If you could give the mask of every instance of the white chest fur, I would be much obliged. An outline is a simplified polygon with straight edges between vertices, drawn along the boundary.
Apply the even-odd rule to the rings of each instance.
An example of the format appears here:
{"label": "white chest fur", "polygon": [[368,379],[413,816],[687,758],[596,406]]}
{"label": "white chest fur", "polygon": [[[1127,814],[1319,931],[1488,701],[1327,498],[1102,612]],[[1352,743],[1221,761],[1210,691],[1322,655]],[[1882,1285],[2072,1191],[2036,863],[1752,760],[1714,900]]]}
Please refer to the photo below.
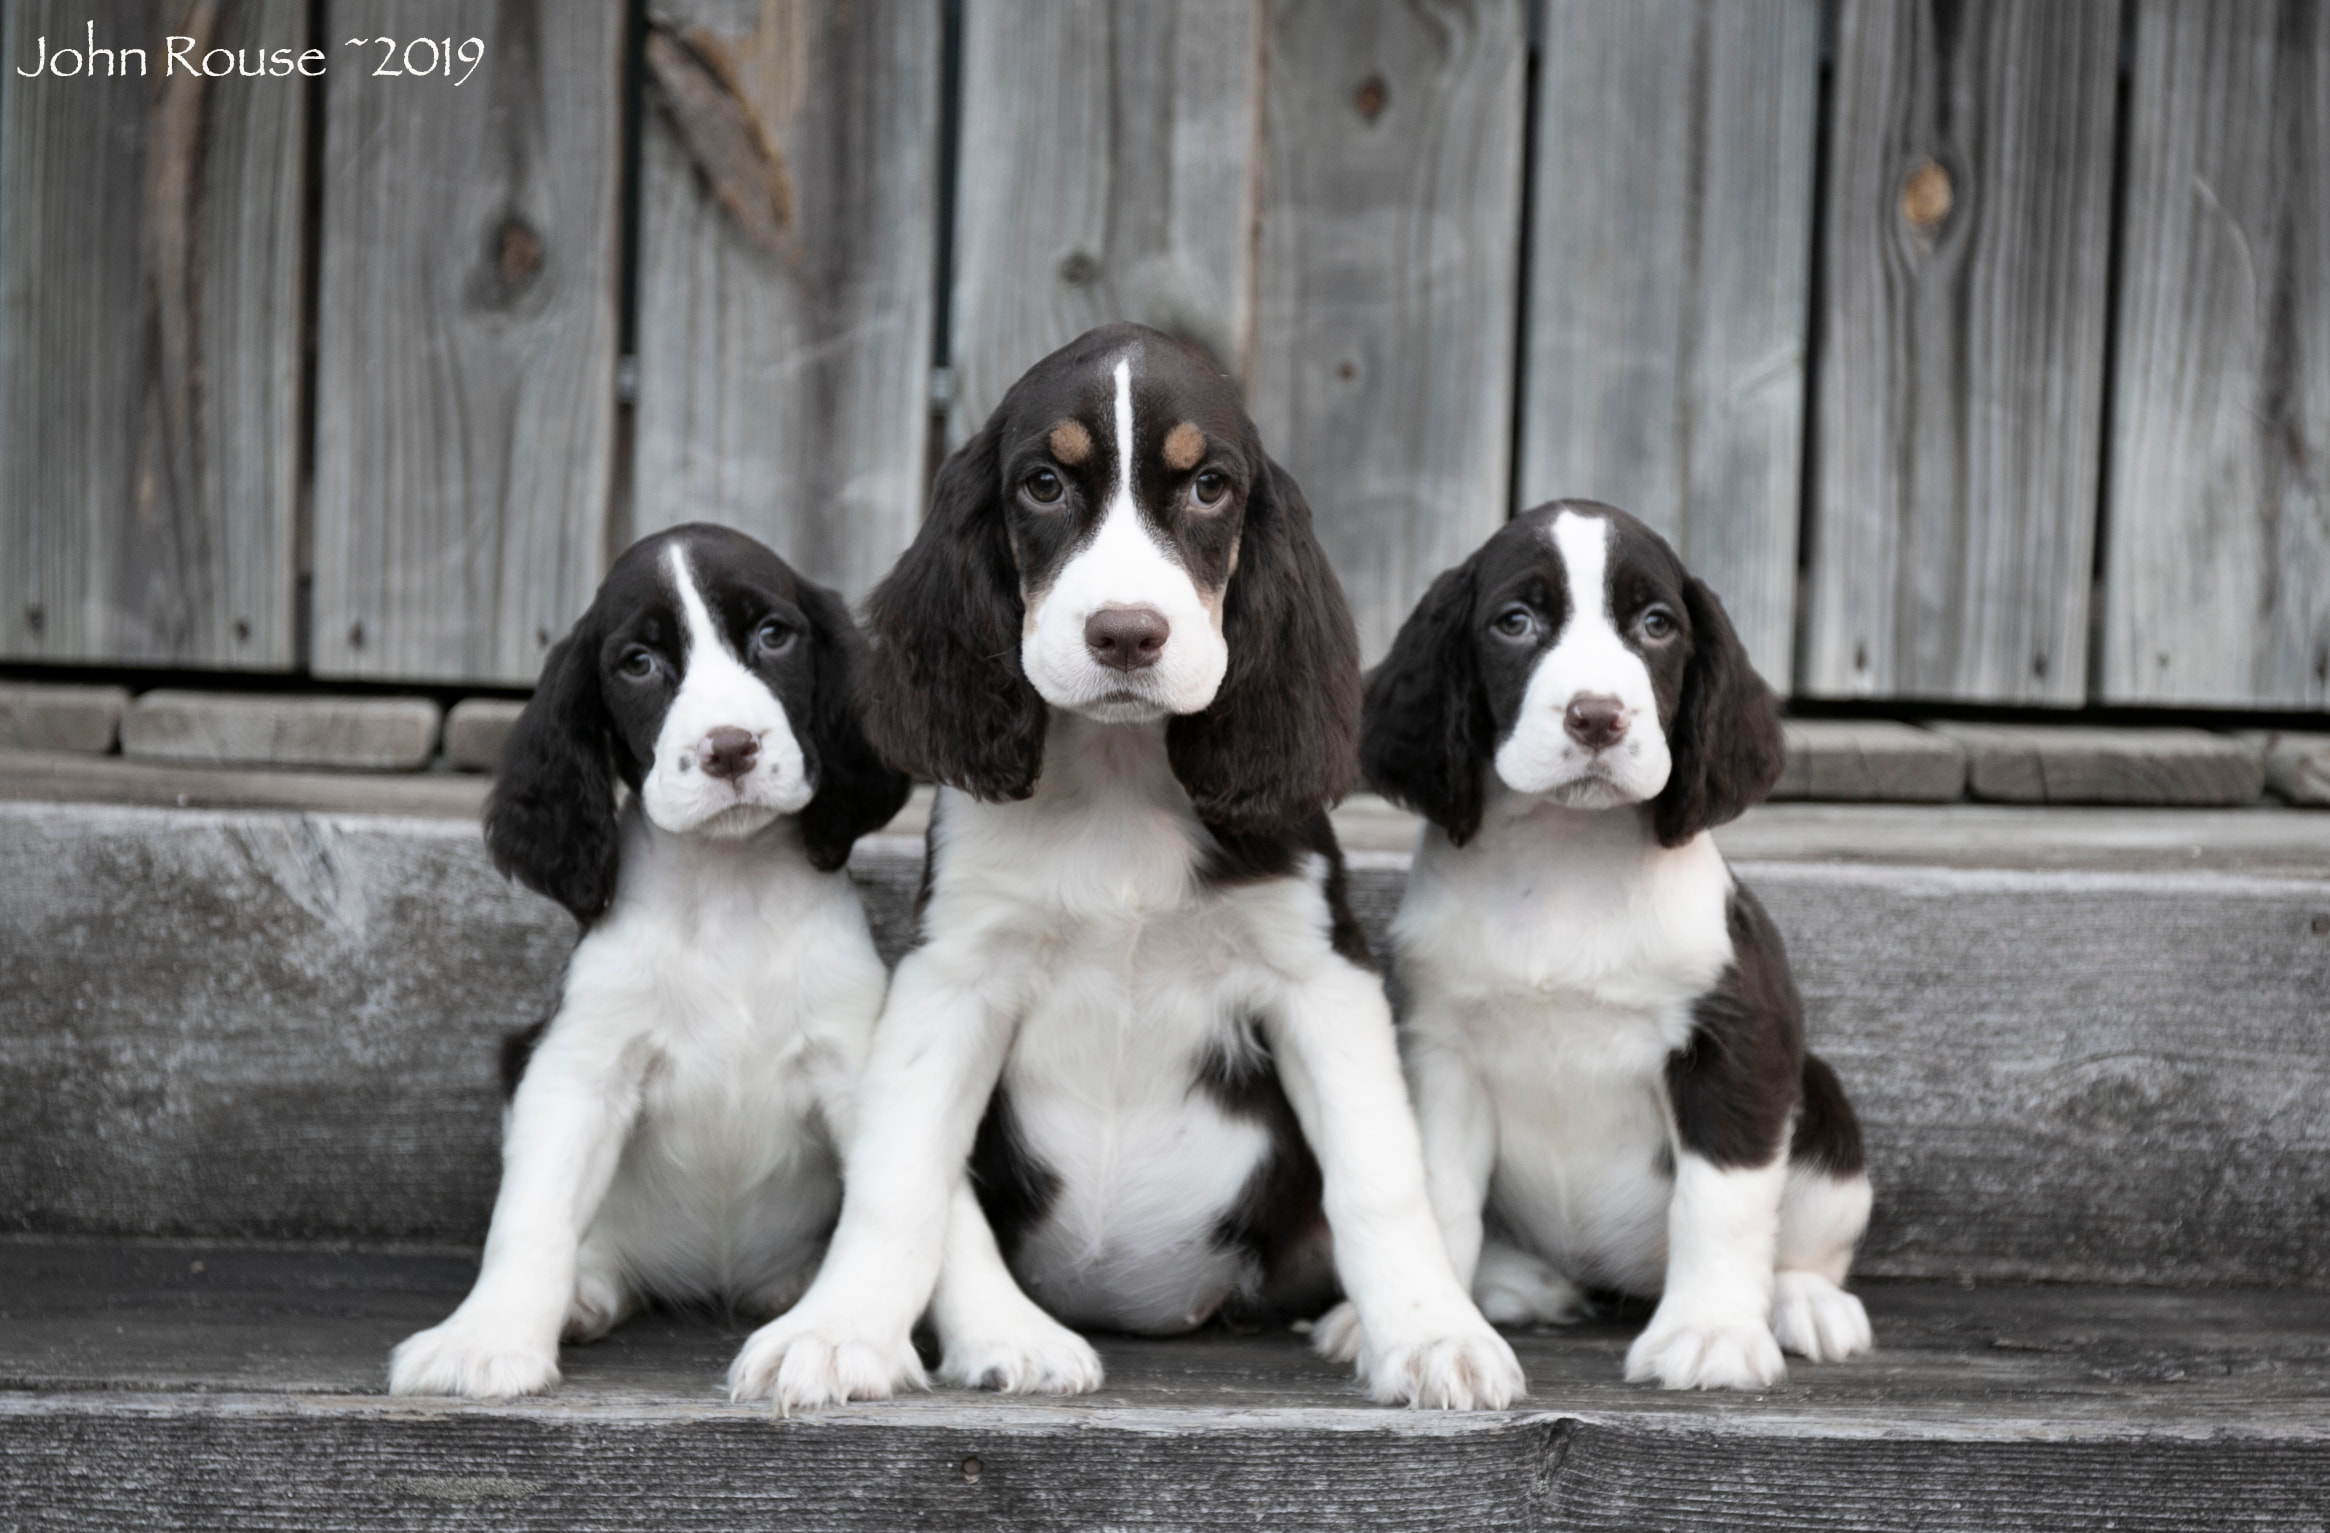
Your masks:
{"label": "white chest fur", "polygon": [[1467,1061],[1494,1108],[1497,1150],[1490,1209],[1515,1235],[1578,1279],[1656,1293],[1665,1261],[1665,1217],[1674,1168],[1664,1074],[1669,1056],[1690,1038],[1693,1001],[1710,989],[1733,957],[1724,912],[1733,882],[1711,839],[1703,834],[1680,848],[1660,849],[1630,810],[1582,811],[1507,797],[1492,805],[1480,836],[1461,849],[1436,830],[1425,831],[1393,938],[1415,1037]]}
{"label": "white chest fur", "polygon": [[1043,1215],[1022,1233],[1012,1266],[1033,1298],[1072,1323],[1168,1332],[1199,1324],[1247,1275],[1248,1258],[1218,1240],[1220,1226],[1272,1145],[1260,1123],[1224,1108],[1200,1082],[1208,1058],[1253,1047],[1249,1025],[1287,974],[1328,953],[1320,868],[1250,884],[1208,885],[1199,863],[1204,837],[1167,765],[1156,726],[1100,726],[1056,714],[1042,782],[1025,803],[985,805],[948,790],[939,803],[938,869],[925,929],[987,975],[992,1001],[1015,1019],[1000,1082],[1025,1151],[1056,1180]]}
{"label": "white chest fur", "polygon": [[883,998],[885,976],[848,876],[815,872],[794,849],[657,833],[634,813],[626,827],[622,878],[613,907],[579,945],[568,973],[566,1003],[544,1047],[622,1051],[640,1084],[637,1116],[593,1233],[638,1284],[658,1294],[746,1296],[810,1262],[839,1201],[838,1155],[818,1106],[825,1082],[855,1078]]}

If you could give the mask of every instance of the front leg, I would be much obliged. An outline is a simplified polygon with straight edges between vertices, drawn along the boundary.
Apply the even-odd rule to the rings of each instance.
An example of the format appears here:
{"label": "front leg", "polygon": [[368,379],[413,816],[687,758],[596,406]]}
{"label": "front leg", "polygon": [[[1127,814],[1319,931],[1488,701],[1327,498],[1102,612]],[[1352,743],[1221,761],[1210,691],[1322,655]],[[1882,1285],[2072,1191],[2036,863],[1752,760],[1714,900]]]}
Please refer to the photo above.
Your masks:
{"label": "front leg", "polygon": [[1801,1048],[1792,1010],[1760,1001],[1736,964],[1698,1013],[1691,1038],[1668,1062],[1666,1085],[1676,1172],[1668,1216],[1668,1255],[1663,1293],[1649,1325],[1628,1351],[1626,1379],[1674,1388],[1766,1389],[1785,1379],[1785,1367],[1771,1327],[1776,1249],[1787,1170],[1784,1143],[1801,1073]]}
{"label": "front leg", "polygon": [[562,1328],[575,1299],[581,1241],[605,1195],[639,1106],[645,1060],[634,1050],[594,1036],[587,1021],[562,1014],[545,1033],[511,1101],[503,1148],[503,1172],[478,1277],[469,1295],[446,1322],[402,1341],[391,1355],[390,1387],[393,1394],[449,1394],[492,1399],[539,1392],[558,1381],[557,1351]]}
{"label": "front leg", "polygon": [[929,1310],[942,1346],[941,1378],[950,1384],[1015,1393],[1087,1393],[1100,1387],[1104,1373],[1097,1353],[1081,1336],[1059,1323],[1028,1298],[1009,1270],[967,1179],[958,1179],[951,1203],[945,1259]]}
{"label": "front leg", "polygon": [[927,1383],[910,1332],[931,1299],[947,1245],[951,1198],[962,1178],[980,1113],[994,1088],[1009,1039],[1006,1013],[981,988],[991,969],[984,955],[958,955],[935,943],[908,955],[896,972],[857,1096],[857,1123],[848,1135],[841,1216],[819,1274],[798,1305],[750,1336],[728,1371],[732,1400],[771,1398],[781,1411],[891,1394]]}
{"label": "front leg", "polygon": [[[1441,1037],[1429,1002],[1421,1002],[1401,1040],[1408,1082],[1413,1095],[1428,1194],[1458,1285],[1480,1299],[1474,1280],[1483,1245],[1483,1208],[1495,1163],[1496,1131],[1493,1101],[1467,1059]],[[1363,1338],[1357,1311],[1347,1300],[1322,1317],[1313,1333],[1314,1348],[1333,1361],[1349,1363],[1357,1359]]]}
{"label": "front leg", "polygon": [[1334,1242],[1337,1270],[1358,1319],[1360,1370],[1378,1401],[1450,1408],[1502,1408],[1525,1391],[1525,1381],[1509,1346],[1482,1317],[1458,1280],[1427,1192],[1422,1150],[1399,1067],[1390,1012],[1377,977],[1339,958],[1284,986],[1276,1004],[1265,1008],[1265,1024],[1286,1092],[1321,1166],[1325,1209]]}

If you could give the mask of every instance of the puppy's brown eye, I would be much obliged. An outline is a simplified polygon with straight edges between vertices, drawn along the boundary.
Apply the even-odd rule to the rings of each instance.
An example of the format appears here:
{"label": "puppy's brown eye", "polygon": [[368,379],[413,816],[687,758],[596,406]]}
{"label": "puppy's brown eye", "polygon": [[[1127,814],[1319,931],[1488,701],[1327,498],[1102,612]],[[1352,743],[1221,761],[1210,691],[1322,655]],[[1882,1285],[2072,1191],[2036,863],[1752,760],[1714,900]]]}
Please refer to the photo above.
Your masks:
{"label": "puppy's brown eye", "polygon": [[1023,481],[1022,490],[1030,499],[1043,504],[1051,504],[1059,501],[1064,491],[1064,483],[1056,472],[1048,468],[1038,468],[1030,473]]}
{"label": "puppy's brown eye", "polygon": [[794,632],[779,621],[773,618],[763,622],[755,632],[754,643],[763,650],[772,653],[784,650],[795,637]]}
{"label": "puppy's brown eye", "polygon": [[1208,469],[1199,473],[1192,482],[1192,491],[1199,505],[1209,508],[1217,506],[1227,494],[1229,483],[1227,475],[1218,469]]}
{"label": "puppy's brown eye", "polygon": [[1516,604],[1503,610],[1493,619],[1492,626],[1497,633],[1506,637],[1518,639],[1530,636],[1536,630],[1537,622],[1534,612],[1524,605]]}
{"label": "puppy's brown eye", "polygon": [[618,668],[623,675],[636,679],[643,679],[653,674],[657,663],[654,653],[643,646],[632,646],[623,653],[618,661]]}
{"label": "puppy's brown eye", "polygon": [[1638,620],[1639,628],[1645,637],[1652,640],[1662,640],[1672,636],[1677,630],[1677,624],[1673,615],[1665,608],[1655,606],[1646,610]]}

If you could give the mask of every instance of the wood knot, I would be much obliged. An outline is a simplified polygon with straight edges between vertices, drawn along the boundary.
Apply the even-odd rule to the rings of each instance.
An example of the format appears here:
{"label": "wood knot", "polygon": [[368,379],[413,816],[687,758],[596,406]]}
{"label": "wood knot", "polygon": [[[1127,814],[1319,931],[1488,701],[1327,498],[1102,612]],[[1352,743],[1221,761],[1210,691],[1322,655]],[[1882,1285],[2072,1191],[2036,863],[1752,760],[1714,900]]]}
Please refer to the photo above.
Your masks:
{"label": "wood knot", "polygon": [[1388,85],[1380,73],[1369,77],[1358,86],[1354,100],[1356,109],[1364,121],[1372,122],[1378,118],[1388,103]]}
{"label": "wood knot", "polygon": [[1088,286],[1098,279],[1101,272],[1100,261],[1088,251],[1076,250],[1069,253],[1060,262],[1058,272],[1060,279],[1068,285],[1078,287]]}
{"label": "wood knot", "polygon": [[977,1484],[981,1479],[984,1467],[980,1458],[973,1456],[962,1459],[959,1468],[962,1478],[967,1484]]}
{"label": "wood knot", "polygon": [[1931,238],[1948,219],[1954,203],[1954,186],[1949,172],[1934,160],[1928,158],[1915,167],[1902,182],[1897,206],[1901,217],[1920,237]]}
{"label": "wood knot", "polygon": [[502,224],[498,237],[497,265],[504,281],[513,286],[523,283],[540,268],[542,261],[542,247],[538,234],[521,218],[512,215]]}

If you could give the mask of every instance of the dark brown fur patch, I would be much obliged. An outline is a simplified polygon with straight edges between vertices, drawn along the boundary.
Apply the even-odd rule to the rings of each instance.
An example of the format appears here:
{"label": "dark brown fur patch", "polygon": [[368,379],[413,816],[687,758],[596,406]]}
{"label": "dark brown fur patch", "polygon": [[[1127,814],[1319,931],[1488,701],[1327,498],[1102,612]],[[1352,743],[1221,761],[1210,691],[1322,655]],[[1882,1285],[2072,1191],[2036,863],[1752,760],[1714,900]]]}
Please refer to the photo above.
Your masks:
{"label": "dark brown fur patch", "polygon": [[1048,443],[1053,456],[1062,464],[1073,467],[1081,465],[1089,458],[1092,451],[1092,439],[1085,425],[1073,419],[1064,419],[1054,426],[1049,434]]}
{"label": "dark brown fur patch", "polygon": [[1165,437],[1162,446],[1162,456],[1167,466],[1178,472],[1185,472],[1194,467],[1205,453],[1206,441],[1203,432],[1194,424],[1186,421],[1176,425]]}

